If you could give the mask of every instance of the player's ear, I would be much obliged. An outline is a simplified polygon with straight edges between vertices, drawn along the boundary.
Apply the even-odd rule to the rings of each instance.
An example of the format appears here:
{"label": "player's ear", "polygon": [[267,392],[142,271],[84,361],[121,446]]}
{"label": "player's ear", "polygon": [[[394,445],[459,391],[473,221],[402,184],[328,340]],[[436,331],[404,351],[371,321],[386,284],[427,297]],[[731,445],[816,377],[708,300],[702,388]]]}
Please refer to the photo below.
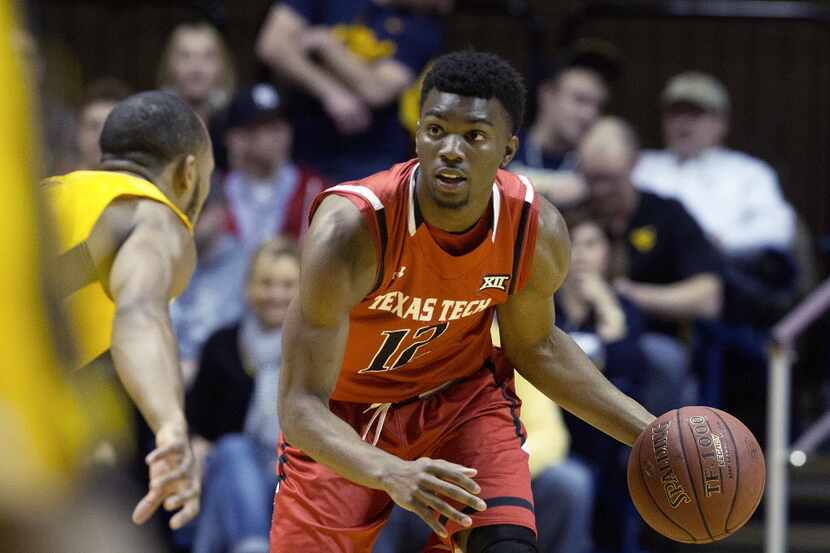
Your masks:
{"label": "player's ear", "polygon": [[515,156],[519,146],[519,139],[517,136],[513,135],[510,139],[505,147],[505,150],[502,162],[499,167],[504,168],[508,166]]}
{"label": "player's ear", "polygon": [[420,156],[419,155],[419,144],[418,137],[420,133],[421,127],[421,123],[420,118],[419,118],[416,123],[415,130],[415,139],[414,141],[416,157]]}
{"label": "player's ear", "polygon": [[198,170],[195,155],[189,154],[180,158],[177,164],[175,172],[175,180],[174,185],[177,195],[184,196],[191,192],[195,191],[198,183]]}

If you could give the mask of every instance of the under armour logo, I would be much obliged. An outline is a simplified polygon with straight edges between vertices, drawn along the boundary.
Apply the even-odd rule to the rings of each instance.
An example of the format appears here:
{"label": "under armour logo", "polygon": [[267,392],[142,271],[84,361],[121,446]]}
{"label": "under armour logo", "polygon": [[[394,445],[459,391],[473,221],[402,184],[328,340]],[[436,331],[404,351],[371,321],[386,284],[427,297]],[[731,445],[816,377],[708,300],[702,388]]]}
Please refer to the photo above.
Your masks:
{"label": "under armour logo", "polygon": [[479,290],[480,291],[487,289],[496,289],[506,291],[506,284],[510,277],[509,275],[487,275],[483,277],[482,284]]}
{"label": "under armour logo", "polygon": [[406,266],[402,266],[399,271],[395,272],[392,276],[392,280],[398,279],[403,277],[407,268]]}

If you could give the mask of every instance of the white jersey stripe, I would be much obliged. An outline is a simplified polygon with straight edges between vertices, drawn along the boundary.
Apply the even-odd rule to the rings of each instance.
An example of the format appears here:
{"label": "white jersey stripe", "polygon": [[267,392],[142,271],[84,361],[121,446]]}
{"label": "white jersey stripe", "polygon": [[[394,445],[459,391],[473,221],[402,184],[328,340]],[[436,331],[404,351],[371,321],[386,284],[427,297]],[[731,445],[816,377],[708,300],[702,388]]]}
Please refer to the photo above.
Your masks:
{"label": "white jersey stripe", "polygon": [[416,232],[415,214],[414,205],[415,183],[415,176],[419,168],[419,164],[416,164],[411,173],[409,181],[409,191],[408,214],[408,231],[410,236],[413,236]]}
{"label": "white jersey stripe", "polygon": [[492,242],[495,243],[496,239],[496,234],[498,227],[500,211],[501,198],[501,194],[500,190],[494,181],[492,189],[493,212],[492,237]]}
{"label": "white jersey stripe", "polygon": [[522,175],[517,175],[520,180],[524,183],[526,187],[525,196],[525,201],[532,204],[534,197],[534,190],[531,182],[526,176]]}
{"label": "white jersey stripe", "polygon": [[357,185],[345,185],[341,184],[328,188],[325,192],[339,191],[353,193],[359,195],[368,201],[376,211],[384,208],[383,204],[374,192],[370,189],[366,187]]}

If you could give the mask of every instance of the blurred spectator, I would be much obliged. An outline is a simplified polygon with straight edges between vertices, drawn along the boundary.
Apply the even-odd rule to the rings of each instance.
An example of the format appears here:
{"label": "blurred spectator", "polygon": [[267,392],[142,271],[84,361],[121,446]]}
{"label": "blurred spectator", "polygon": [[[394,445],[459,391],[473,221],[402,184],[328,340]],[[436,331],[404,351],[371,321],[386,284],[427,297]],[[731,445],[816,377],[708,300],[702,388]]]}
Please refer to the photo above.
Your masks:
{"label": "blurred spectator", "polygon": [[107,117],[117,103],[129,96],[131,92],[128,86],[119,80],[112,78],[102,78],[89,85],[78,111],[78,122],[76,132],[77,161],[76,170],[90,170],[96,168],[100,162],[101,154],[99,143],[100,135]]}
{"label": "blurred spectator", "polygon": [[221,186],[214,183],[208,196],[194,230],[194,234],[198,255],[198,263],[187,289],[171,304],[171,319],[179,347],[179,353],[186,381],[190,382],[194,376],[200,350],[209,336],[218,329],[238,319],[242,314],[244,307],[243,290],[248,259],[237,238],[228,231],[227,214]]}
{"label": "blurred spectator", "polygon": [[267,553],[273,498],[277,480],[275,466],[279,427],[276,399],[282,347],[281,334],[289,303],[297,292],[299,277],[299,255],[293,240],[276,239],[263,244],[252,258],[246,288],[248,309],[240,321],[213,334],[204,347],[196,381],[187,396],[186,406],[188,421],[194,435],[194,454],[206,466],[202,510],[197,523],[192,553],[221,553],[227,551],[251,553]]}
{"label": "blurred spectator", "polygon": [[293,134],[292,127],[284,115],[282,99],[271,84],[258,84],[252,88],[239,91],[228,110],[225,142],[227,147],[230,170],[224,181],[225,193],[229,206],[232,225],[246,252],[253,252],[263,240],[282,234],[298,239],[308,224],[308,211],[313,199],[324,187],[324,181],[315,172],[292,163],[290,155]]}
{"label": "blurred spectator", "polygon": [[236,78],[234,67],[225,42],[218,30],[207,22],[193,22],[179,24],[171,33],[162,56],[158,71],[158,87],[174,92],[185,100],[207,124],[212,115],[225,107],[233,95]]}
{"label": "blurred spectator", "polygon": [[675,406],[692,402],[680,392],[688,388],[686,383],[689,363],[686,349],[679,340],[680,324],[699,318],[712,319],[719,315],[721,303],[720,259],[717,252],[707,240],[698,225],[679,202],[636,189],[630,178],[638,156],[638,143],[635,133],[624,121],[614,118],[605,118],[596,124],[579,147],[580,170],[588,186],[591,210],[614,240],[624,240],[627,261],[626,276],[614,282],[617,291],[646,315],[646,331],[640,342],[652,372],[646,380],[643,403],[654,412],[662,413]]}
{"label": "blurred spectator", "polygon": [[514,159],[511,169],[525,174],[531,177],[537,190],[557,205],[573,204],[584,198],[586,192],[584,182],[575,171],[575,149],[583,138],[600,116],[608,99],[610,87],[620,75],[619,58],[612,47],[605,43],[593,41],[576,45],[573,49],[563,52],[557,56],[548,75],[542,80],[537,89],[537,115],[529,130],[521,136],[519,151]]}
{"label": "blurred spectator", "polygon": [[[782,291],[794,292],[795,270],[790,256],[795,234],[795,213],[782,196],[775,171],[761,160],[725,147],[724,142],[729,126],[730,100],[725,86],[711,75],[687,71],[669,80],[662,95],[665,150],[643,152],[632,176],[639,188],[678,200],[695,218],[713,243],[726,257],[726,317],[744,322],[757,322],[761,306],[780,299]],[[778,318],[774,314],[765,318],[770,322]],[[777,316],[784,315],[780,307]]]}
{"label": "blurred spectator", "polygon": [[[644,383],[650,373],[640,343],[642,336],[642,317],[638,309],[614,290],[612,282],[621,267],[620,252],[615,251],[611,239],[596,221],[584,209],[576,208],[564,212],[572,242],[570,271],[556,297],[556,324],[570,335],[614,384],[627,394],[637,399],[643,397]],[[625,535],[631,523],[626,514],[632,510],[625,485],[627,447],[566,412],[565,417],[571,437],[572,462],[588,463],[594,488],[603,492],[596,495],[596,506],[602,521],[602,530],[594,538],[601,549],[619,550],[626,539],[636,539]]]}
{"label": "blurred spectator", "polygon": [[352,180],[364,177],[410,157],[412,152],[411,139],[399,120],[399,97],[415,80],[428,61],[443,49],[444,25],[442,15],[453,3],[445,0],[284,0],[272,8],[257,44],[258,55],[273,69],[277,77],[298,87],[297,106],[295,155],[298,160],[314,167],[327,177],[336,181]]}

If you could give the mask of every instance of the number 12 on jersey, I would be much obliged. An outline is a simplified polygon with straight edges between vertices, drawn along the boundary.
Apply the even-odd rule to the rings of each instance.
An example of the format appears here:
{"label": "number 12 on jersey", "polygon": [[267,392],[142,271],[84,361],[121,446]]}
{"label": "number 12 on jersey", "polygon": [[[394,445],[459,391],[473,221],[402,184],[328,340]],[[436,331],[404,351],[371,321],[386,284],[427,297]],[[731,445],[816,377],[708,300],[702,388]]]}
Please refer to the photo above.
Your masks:
{"label": "number 12 on jersey", "polygon": [[[446,322],[435,325],[422,327],[414,331],[408,329],[384,331],[380,334],[384,336],[383,342],[372,360],[370,366],[360,370],[359,373],[395,370],[416,358],[420,349],[439,337],[445,332],[449,324]],[[398,353],[402,343],[412,332],[413,343]]]}

